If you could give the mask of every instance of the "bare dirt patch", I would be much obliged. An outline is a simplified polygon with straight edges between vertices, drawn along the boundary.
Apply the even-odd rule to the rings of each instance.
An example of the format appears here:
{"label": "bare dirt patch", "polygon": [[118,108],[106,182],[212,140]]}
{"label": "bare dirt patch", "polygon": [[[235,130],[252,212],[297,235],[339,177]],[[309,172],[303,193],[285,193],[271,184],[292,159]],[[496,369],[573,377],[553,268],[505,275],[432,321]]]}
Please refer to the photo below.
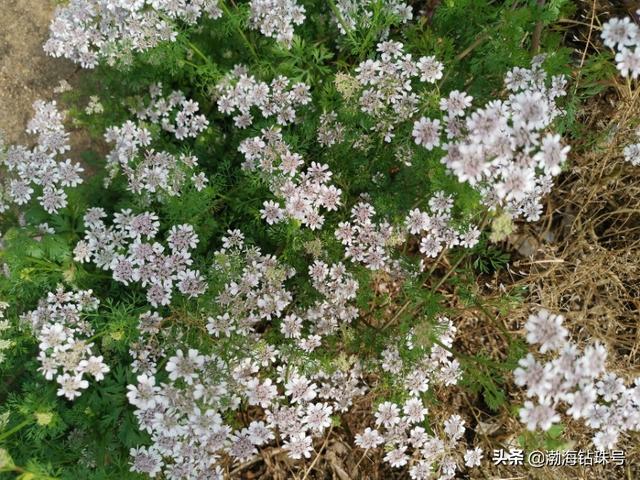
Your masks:
{"label": "bare dirt patch", "polygon": [[0,0],[0,130],[4,133],[7,143],[22,143],[29,140],[23,129],[33,112],[32,105],[35,100],[52,98],[54,89],[63,78],[73,85],[78,76],[78,69],[70,62],[63,59],[56,59],[46,56],[42,47],[48,36],[48,26],[55,9],[55,2],[50,0]]}

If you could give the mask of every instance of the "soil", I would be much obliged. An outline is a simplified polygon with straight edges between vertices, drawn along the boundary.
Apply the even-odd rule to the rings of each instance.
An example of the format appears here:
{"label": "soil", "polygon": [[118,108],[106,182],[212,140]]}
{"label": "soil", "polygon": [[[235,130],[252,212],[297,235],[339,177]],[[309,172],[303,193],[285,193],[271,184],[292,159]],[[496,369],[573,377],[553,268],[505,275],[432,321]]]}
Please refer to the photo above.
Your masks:
{"label": "soil", "polygon": [[57,3],[52,0],[0,0],[0,129],[3,133],[7,143],[28,143],[29,139],[24,129],[33,112],[32,103],[39,99],[49,100],[54,97],[54,90],[63,79],[73,85],[79,74],[77,67],[67,60],[53,58],[45,55],[42,46],[48,37],[48,27]]}

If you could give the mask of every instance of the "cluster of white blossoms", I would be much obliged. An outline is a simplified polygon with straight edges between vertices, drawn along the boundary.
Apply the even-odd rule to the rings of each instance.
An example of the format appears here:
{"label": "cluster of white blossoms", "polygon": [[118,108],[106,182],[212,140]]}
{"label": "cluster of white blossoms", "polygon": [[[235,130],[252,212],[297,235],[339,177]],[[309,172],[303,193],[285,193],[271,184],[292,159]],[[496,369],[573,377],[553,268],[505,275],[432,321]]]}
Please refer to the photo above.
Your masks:
{"label": "cluster of white blossoms", "polygon": [[405,221],[406,228],[410,234],[417,234],[422,236],[420,243],[420,252],[428,257],[435,258],[443,249],[458,246],[466,248],[472,248],[478,243],[481,232],[476,226],[468,226],[465,231],[458,230],[452,224],[453,197],[441,191],[435,193],[429,201],[430,212],[424,212],[418,209],[414,209],[410,212]]}
{"label": "cluster of white blossoms", "polygon": [[601,35],[605,45],[616,52],[615,59],[618,69],[622,76],[636,80],[640,74],[640,27],[629,17],[622,18],[613,18],[603,24]]}
{"label": "cluster of white blossoms", "polygon": [[439,343],[427,350],[415,345],[415,337],[412,332],[404,342],[409,350],[422,349],[416,361],[404,363],[396,346],[383,351],[382,369],[392,376],[394,383],[399,390],[407,392],[407,399],[402,403],[386,401],[379,404],[375,411],[375,429],[368,427],[356,436],[355,444],[366,451],[383,446],[386,453],[383,460],[395,468],[402,468],[410,463],[409,476],[415,480],[438,478],[443,480],[454,478],[461,465],[460,459],[468,467],[478,466],[482,457],[482,449],[465,450],[461,441],[465,430],[462,418],[458,415],[453,415],[445,421],[441,433],[434,428],[430,433],[422,426],[427,418],[428,410],[421,397],[434,384],[455,385],[461,376],[460,365],[450,352],[456,330],[452,322],[442,317],[439,321]]}
{"label": "cluster of white blossoms", "polygon": [[640,166],[640,129],[638,129],[636,133],[636,139],[637,141],[626,146],[623,151],[625,160],[630,163],[634,166]]}
{"label": "cluster of white blossoms", "polygon": [[290,49],[293,38],[294,32],[294,25],[301,25],[305,19],[305,8],[298,4],[296,0],[250,0],[250,11],[249,24],[251,28],[258,30],[264,35],[274,39]]}
{"label": "cluster of white blossoms", "polygon": [[218,95],[217,104],[219,109],[223,114],[233,115],[235,125],[240,128],[246,128],[252,125],[254,119],[252,109],[259,111],[264,118],[276,117],[276,122],[283,126],[293,123],[296,119],[296,108],[308,104],[311,100],[310,87],[302,82],[292,83],[290,79],[280,75],[268,84],[258,80],[254,76],[250,76],[244,66],[239,65],[235,67],[225,79],[217,85]]}
{"label": "cluster of white blossoms", "polygon": [[552,424],[561,420],[558,410],[564,405],[566,414],[577,420],[582,419],[587,426],[597,431],[593,438],[594,445],[600,450],[613,449],[624,432],[640,430],[640,377],[635,379],[633,386],[626,387],[624,379],[606,370],[607,349],[603,344],[596,342],[580,351],[577,345],[568,339],[568,330],[562,325],[565,318],[542,309],[529,317],[525,325],[527,343],[539,346],[539,353],[552,358],[546,361],[540,360],[531,353],[519,361],[519,367],[514,371],[515,383],[526,388],[526,395],[534,400],[526,400],[519,416],[529,430],[548,430]]}
{"label": "cluster of white blossoms", "polygon": [[111,65],[120,62],[128,63],[132,54],[150,49],[165,41],[175,41],[178,35],[177,20],[193,25],[205,14],[214,19],[221,16],[222,12],[218,5],[218,0],[72,0],[66,4],[57,8],[54,18],[50,25],[50,37],[44,45],[45,52],[54,57],[65,57],[85,68],[95,68],[102,59]]}
{"label": "cluster of white blossoms", "polygon": [[[332,424],[332,415],[348,409],[354,396],[364,393],[358,367],[329,374],[322,372],[307,377],[292,365],[278,367],[275,381],[260,374],[261,368],[276,363],[280,353],[274,349],[271,357],[264,357],[256,348],[245,346],[236,356],[225,351],[224,360],[215,353],[204,354],[196,349],[178,350],[170,356],[163,372],[139,374],[135,385],[129,385],[127,397],[134,406],[140,429],[150,434],[152,445],[130,449],[132,471],[148,474],[152,479],[161,472],[166,479],[224,479],[223,470],[216,464],[225,454],[237,462],[245,462],[258,454],[258,448],[272,444],[277,437],[291,460],[312,457],[314,438],[321,437]],[[238,412],[243,401],[251,407],[252,420],[243,428],[234,428],[222,420]]]}
{"label": "cluster of white blossoms", "polygon": [[[9,308],[9,303],[0,300],[0,335],[10,329],[10,323],[5,317],[5,311]],[[4,352],[9,349],[14,345],[14,341],[4,338],[0,336],[0,365],[3,363],[6,357]]]}
{"label": "cluster of white blossoms", "polygon": [[362,263],[371,270],[391,270],[393,262],[389,254],[389,248],[396,245],[402,241],[396,229],[386,220],[377,223],[373,220],[376,213],[374,206],[366,202],[360,202],[351,209],[351,216],[352,220],[339,223],[335,236],[345,247],[345,258],[350,259],[355,262]]}
{"label": "cluster of white blossoms", "polygon": [[323,113],[320,117],[320,123],[317,130],[317,140],[319,144],[325,147],[330,147],[343,142],[345,138],[345,132],[346,128],[342,123],[337,120],[337,114],[333,111]]}
{"label": "cluster of white blossoms", "polygon": [[[170,196],[179,195],[188,175],[198,163],[195,156],[182,153],[178,155],[163,151],[157,151],[152,148],[153,136],[147,125],[159,125],[163,131],[169,132],[178,140],[193,138],[206,129],[209,123],[204,115],[198,114],[199,106],[197,102],[187,99],[182,92],[174,91],[165,98],[162,94],[162,84],[156,84],[149,87],[150,100],[146,105],[143,101],[133,112],[138,119],[138,123],[129,120],[120,126],[108,127],[104,136],[108,143],[113,144],[113,148],[107,156],[107,168],[112,180],[121,170],[128,181],[128,187],[133,193],[140,194],[144,192],[151,194],[165,193]],[[191,173],[191,180],[197,189],[201,190],[207,182],[203,174]]]}
{"label": "cluster of white blossoms", "polygon": [[[207,317],[207,330],[215,339],[205,351],[180,346],[170,355],[165,350],[168,343],[160,337],[185,338],[171,332],[157,313],[147,312],[141,316],[139,327],[142,339],[132,350],[137,383],[128,387],[128,399],[136,408],[135,414],[142,430],[151,434],[152,446],[132,449],[132,470],[155,477],[161,470],[166,478],[223,478],[221,470],[215,464],[224,454],[242,463],[258,454],[258,449],[278,439],[291,459],[310,458],[313,448],[313,438],[321,437],[332,424],[332,416],[347,411],[355,397],[365,393],[360,365],[346,358],[330,373],[323,370],[307,355],[320,344],[321,336],[334,332],[339,322],[350,321],[357,311],[346,303],[355,296],[357,284],[341,265],[328,265],[318,261],[309,269],[312,283],[324,297],[305,309],[295,311],[291,294],[283,285],[295,272],[279,263],[277,259],[245,244],[240,231],[231,231],[223,239],[223,248],[215,254],[214,270],[226,282],[216,298],[217,317]],[[278,328],[285,338],[295,342],[295,349],[280,341],[277,348],[262,337],[265,328]],[[239,414],[242,404],[251,408],[245,412],[250,419],[244,428],[234,428],[222,420]],[[168,357],[163,369],[156,362]]]}
{"label": "cluster of white blossoms", "polygon": [[238,149],[244,156],[243,168],[250,171],[258,170],[268,183],[271,191],[279,201],[265,201],[260,214],[270,226],[289,219],[294,219],[313,230],[322,229],[325,219],[320,210],[335,211],[341,204],[341,190],[330,183],[332,173],[327,165],[313,162],[303,172],[302,168],[304,161],[300,155],[291,151],[278,128],[262,129],[261,135],[243,140]]}
{"label": "cluster of white blossoms", "polygon": [[76,186],[83,182],[80,175],[83,171],[79,164],[69,160],[59,161],[58,157],[70,150],[69,133],[65,131],[63,123],[65,115],[59,111],[55,101],[48,102],[40,101],[34,102],[35,115],[28,123],[26,132],[37,136],[37,144],[30,149],[20,145],[9,146],[6,150],[0,137],[0,213],[6,211],[12,202],[20,206],[28,203],[37,189],[39,202],[48,213],[56,213],[67,205],[67,195],[64,188]]}
{"label": "cluster of white blossoms", "polygon": [[[463,92],[443,101],[442,108],[446,109],[445,124],[449,141],[441,146],[447,153],[441,160],[461,182],[466,182],[483,193],[483,200],[490,208],[503,207],[513,218],[523,216],[529,221],[537,221],[542,210],[541,199],[551,188],[553,177],[558,175],[570,149],[564,144],[559,134],[549,131],[553,122],[562,112],[556,104],[557,99],[565,95],[566,77],[556,75],[549,81],[541,65],[545,57],[539,56],[534,59],[531,70],[517,67],[506,74],[505,85],[510,94],[506,100],[493,100],[485,106],[463,115],[470,100]],[[422,119],[414,131],[415,141],[429,149],[440,145],[440,120]]]}
{"label": "cluster of white blossoms", "polygon": [[84,239],[79,241],[74,248],[74,260],[80,262],[93,262],[98,268],[111,271],[114,280],[124,284],[139,283],[146,291],[147,299],[153,307],[170,304],[174,285],[183,294],[189,297],[196,297],[203,294],[207,288],[207,283],[200,272],[189,268],[192,264],[191,251],[198,244],[198,237],[191,225],[187,224],[172,226],[167,235],[168,249],[162,244],[155,240],[160,224],[157,214],[149,212],[134,215],[129,208],[115,214],[112,226],[107,226],[103,220],[107,215],[102,208],[90,208],[84,216],[85,232]]}
{"label": "cluster of white blossoms", "polygon": [[397,261],[391,260],[390,249],[406,242],[408,234],[421,236],[419,249],[426,257],[435,258],[445,248],[459,246],[470,249],[478,243],[481,231],[472,224],[463,230],[454,226],[452,212],[453,198],[440,190],[429,201],[430,212],[414,209],[410,211],[405,220],[404,228],[397,228],[385,220],[375,223],[374,218],[376,212],[374,207],[366,202],[360,202],[351,209],[351,221],[340,222],[334,236],[345,246],[345,257],[364,264],[370,270],[398,271]]}
{"label": "cluster of white blossoms", "polygon": [[22,315],[21,320],[31,328],[39,343],[39,360],[42,366],[38,369],[47,380],[55,379],[59,385],[57,394],[71,400],[81,395],[81,390],[88,388],[89,383],[83,376],[91,375],[96,381],[100,381],[109,370],[102,357],[93,354],[94,345],[91,338],[95,333],[91,324],[85,317],[98,309],[99,300],[93,296],[92,290],[67,292],[60,287],[54,292],[48,293],[47,297],[41,300],[37,309]]}
{"label": "cluster of white blossoms", "polygon": [[401,0],[337,0],[335,3],[336,8],[339,15],[335,18],[335,22],[341,34],[344,35],[355,30],[365,30],[372,26],[374,14],[374,7],[381,6],[380,11],[390,13],[398,17],[399,23],[405,23],[409,21],[413,18],[413,13],[410,5]]}
{"label": "cluster of white blossoms", "polygon": [[[293,296],[285,287],[284,282],[295,275],[295,270],[280,263],[274,256],[262,254],[259,248],[246,246],[240,231],[231,231],[225,239],[226,248],[214,254],[218,257],[215,270],[224,273],[224,278],[229,280],[217,297],[217,304],[224,309],[224,313],[208,318],[207,331],[215,337],[228,337],[233,334],[254,335],[254,326],[265,320],[273,322],[280,320],[280,331],[286,339],[291,339],[296,347],[306,352],[314,351],[320,344],[322,337],[332,334],[342,325],[348,324],[358,316],[358,310],[350,303],[355,299],[359,284],[341,263],[330,265],[318,259],[308,268],[311,284],[321,297],[305,309],[294,309],[292,304]],[[243,266],[238,272],[238,264]],[[286,309],[289,313],[284,315]]]}
{"label": "cluster of white blossoms", "polygon": [[412,118],[418,110],[420,95],[413,90],[412,81],[417,78],[420,82],[434,83],[443,76],[443,64],[431,56],[420,57],[417,61],[413,59],[412,55],[404,52],[402,43],[393,41],[385,41],[378,44],[380,59],[375,60],[369,59],[360,63],[356,70],[357,74],[356,78],[361,88],[359,103],[361,111],[373,117],[375,123],[372,129],[383,136],[386,142],[390,142],[395,135],[394,130],[397,125]]}

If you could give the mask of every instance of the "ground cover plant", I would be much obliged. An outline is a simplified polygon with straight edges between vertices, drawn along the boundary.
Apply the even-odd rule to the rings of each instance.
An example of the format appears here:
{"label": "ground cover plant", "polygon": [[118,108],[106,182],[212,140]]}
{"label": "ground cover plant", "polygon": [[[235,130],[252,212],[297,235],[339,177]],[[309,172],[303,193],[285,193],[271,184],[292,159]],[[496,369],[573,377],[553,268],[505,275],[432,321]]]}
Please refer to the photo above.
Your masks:
{"label": "ground cover plant", "polygon": [[[71,0],[58,6],[43,50],[84,70],[82,85],[34,104],[27,145],[0,144],[0,478],[42,479],[411,478],[501,478],[520,474],[535,478],[636,478],[640,421],[640,375],[635,357],[637,346],[639,211],[633,184],[640,157],[639,105],[640,33],[637,11],[559,0],[550,1],[250,0]],[[568,191],[567,182],[585,171],[605,172],[612,208],[594,228],[598,248],[627,255],[621,265],[616,315],[602,309],[603,318],[623,317],[607,334],[631,339],[622,346],[576,321],[576,310],[594,310],[604,298],[571,296],[571,279],[580,282],[577,221],[599,196]],[[607,462],[538,469],[531,460],[531,451],[597,451]],[[536,259],[529,238],[542,224],[546,246],[562,245],[575,270],[544,270],[566,258]],[[73,130],[90,134],[92,148],[74,153]],[[605,99],[613,106],[608,124],[588,112]],[[524,451],[521,461],[496,462],[496,452]],[[555,203],[565,197],[578,207],[560,218]],[[556,294],[544,277],[558,276]]]}

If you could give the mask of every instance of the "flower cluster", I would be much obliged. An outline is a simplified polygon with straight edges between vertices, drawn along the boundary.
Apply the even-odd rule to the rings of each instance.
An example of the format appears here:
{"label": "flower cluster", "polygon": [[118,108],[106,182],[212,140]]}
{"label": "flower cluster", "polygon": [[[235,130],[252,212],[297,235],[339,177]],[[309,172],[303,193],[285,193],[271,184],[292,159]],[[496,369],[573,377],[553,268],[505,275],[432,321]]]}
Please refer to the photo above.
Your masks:
{"label": "flower cluster", "polygon": [[[567,157],[569,147],[564,145],[559,134],[548,132],[553,122],[562,112],[556,105],[557,99],[565,94],[566,79],[562,76],[554,76],[548,86],[547,75],[541,65],[544,58],[539,56],[534,59],[531,69],[515,68],[506,75],[505,83],[510,94],[506,100],[493,100],[485,106],[463,116],[470,99],[460,92],[444,101],[442,107],[447,113],[445,120],[447,135],[452,141],[443,145],[446,154],[441,160],[459,180],[477,188],[483,195],[484,202],[491,208],[502,207],[513,217],[523,216],[529,221],[537,221],[542,210],[541,197],[551,189],[553,177],[558,175]],[[414,129],[415,141],[429,149],[441,144],[437,134],[440,129],[439,120],[425,120]]]}
{"label": "flower cluster", "polygon": [[79,174],[84,171],[78,163],[74,163],[70,160],[58,161],[58,156],[70,150],[69,135],[63,127],[64,114],[58,110],[56,102],[35,101],[34,105],[35,115],[28,123],[26,132],[37,136],[37,145],[31,149],[19,145],[11,146],[3,153],[4,147],[0,138],[0,174],[0,213],[6,211],[11,203],[23,205],[29,202],[37,188],[40,194],[37,198],[44,209],[50,213],[56,213],[67,205],[67,195],[63,188],[76,186],[83,182]]}
{"label": "flower cluster", "polygon": [[[260,377],[259,352],[245,346],[243,357],[234,357],[227,352],[224,360],[214,353],[204,354],[193,348],[186,350],[178,349],[168,360],[163,372],[139,374],[135,385],[129,385],[127,396],[135,411],[141,430],[148,432],[152,440],[150,447],[131,448],[132,464],[131,470],[154,477],[161,472],[169,479],[223,478],[222,469],[215,464],[222,454],[228,455],[235,461],[244,462],[258,454],[258,448],[269,444],[279,437],[288,456],[293,460],[310,457],[313,450],[313,438],[321,436],[332,423],[332,415],[348,408],[354,395],[364,394],[357,365],[347,372],[339,371],[329,374],[323,372],[307,377],[292,366],[285,371],[283,367],[275,380]],[[242,400],[252,407],[252,415],[259,413],[259,419],[251,420],[245,428],[235,429],[222,420],[238,411]],[[274,351],[271,359],[267,357],[269,363],[275,361],[278,352]],[[159,376],[169,377],[160,383]]]}
{"label": "flower cluster", "polygon": [[165,41],[175,41],[178,35],[177,26],[173,24],[173,20],[179,20],[191,25],[195,24],[204,13],[214,19],[221,16],[222,12],[218,6],[218,0],[181,0],[177,1],[155,0],[72,0],[67,4],[58,8],[50,25],[50,36],[44,46],[45,52],[53,57],[65,57],[85,68],[95,68],[100,60],[104,59],[112,65],[119,61],[128,63],[132,54],[150,49]]}
{"label": "flower cluster", "polygon": [[168,249],[155,239],[159,229],[160,223],[156,214],[147,211],[136,215],[127,209],[115,214],[112,226],[107,226],[103,220],[107,215],[102,208],[90,208],[84,216],[85,232],[84,239],[78,242],[74,250],[74,259],[79,262],[94,262],[98,267],[112,272],[113,279],[125,285],[132,283],[139,283],[146,288],[147,299],[154,307],[170,304],[174,285],[184,295],[195,298],[206,291],[207,283],[199,271],[189,268],[192,264],[191,251],[198,244],[198,237],[191,225],[185,224],[172,227],[167,236]]}
{"label": "flower cluster", "polygon": [[327,165],[314,162],[304,171],[300,170],[303,163],[302,156],[291,151],[279,130],[274,128],[262,130],[261,136],[246,139],[239,145],[239,151],[246,157],[242,167],[250,171],[259,170],[269,183],[271,190],[281,203],[265,200],[261,214],[268,224],[272,225],[288,219],[294,219],[314,230],[319,229],[323,226],[325,218],[320,212],[321,207],[328,211],[336,211],[341,204],[341,189],[329,184],[332,174]]}
{"label": "flower cluster", "polygon": [[[107,165],[112,179],[120,169],[127,178],[129,190],[137,194],[144,192],[151,194],[163,192],[171,196],[179,195],[185,181],[186,174],[197,165],[197,157],[182,153],[177,155],[164,151],[157,151],[150,147],[155,138],[145,124],[158,125],[165,131],[170,133],[178,140],[197,137],[208,125],[208,121],[204,115],[197,114],[199,107],[197,102],[187,99],[182,92],[174,91],[166,98],[162,96],[162,84],[157,84],[150,87],[150,101],[146,106],[143,102],[133,111],[139,121],[137,124],[129,120],[120,126],[109,127],[105,133],[105,140],[114,146],[107,158]],[[202,174],[198,175],[194,173],[190,178],[199,191],[204,185]]]}
{"label": "flower cluster", "polygon": [[[483,451],[479,448],[464,451],[461,441],[465,430],[464,421],[459,415],[453,415],[445,421],[443,431],[439,433],[434,429],[430,432],[422,426],[427,417],[428,410],[420,396],[434,383],[449,385],[456,384],[460,376],[460,364],[452,359],[450,350],[456,330],[448,319],[443,318],[438,321],[443,330],[439,337],[439,341],[443,346],[435,345],[416,362],[405,364],[396,348],[389,348],[383,352],[382,370],[393,376],[393,381],[408,394],[408,398],[402,403],[386,401],[379,404],[375,412],[375,429],[368,427],[361,433],[357,434],[355,442],[358,447],[367,450],[377,448],[384,444],[385,452],[384,461],[396,468],[404,467],[411,462],[409,474],[412,479],[419,480],[434,478],[434,473],[438,474],[440,479],[449,479],[454,478],[459,467],[458,459],[462,458],[467,467],[479,466]],[[415,335],[411,334],[405,341],[408,349],[424,348],[414,345]]]}
{"label": "flower cluster", "polygon": [[636,137],[637,141],[626,146],[623,151],[624,155],[626,161],[630,163],[634,166],[640,166],[640,129],[637,130]]}
{"label": "flower cluster", "polygon": [[325,147],[330,147],[343,142],[345,138],[345,126],[337,120],[337,115],[334,111],[323,113],[320,117],[320,123],[317,132],[317,140],[319,144]]}
{"label": "flower cluster", "polygon": [[430,212],[424,212],[418,209],[413,209],[406,218],[405,225],[409,233],[422,235],[419,248],[421,253],[434,259],[444,248],[451,248],[459,245],[465,248],[472,248],[478,243],[481,231],[476,227],[471,225],[464,231],[459,231],[451,224],[452,218],[453,198],[440,190],[429,201]]}
{"label": "flower cluster", "polygon": [[622,76],[636,80],[640,74],[640,28],[628,17],[622,18],[613,18],[603,24],[601,35],[605,45],[616,52],[615,59],[618,69]]}
{"label": "flower cluster", "polygon": [[102,356],[95,356],[92,351],[94,346],[91,338],[95,331],[86,316],[97,309],[99,302],[93,295],[92,290],[68,292],[59,287],[55,292],[51,292],[40,303],[37,309],[23,315],[21,320],[31,328],[39,343],[40,352],[38,358],[41,364],[39,370],[48,381],[54,379],[60,384],[57,394],[71,400],[81,395],[81,390],[88,388],[89,384],[83,375],[90,375],[97,381],[103,380],[105,373],[109,372],[109,368],[104,362]]}
{"label": "flower cluster", "polygon": [[356,262],[362,263],[371,270],[391,270],[392,261],[389,255],[388,248],[395,245],[400,241],[398,233],[391,224],[384,220],[378,224],[373,221],[376,212],[374,207],[370,204],[365,202],[360,202],[351,209],[351,222],[340,222],[334,236],[345,246],[345,257]]}
{"label": "flower cluster", "polygon": [[283,126],[293,123],[296,119],[296,108],[307,104],[311,101],[310,90],[309,86],[302,82],[294,83],[284,76],[279,76],[268,84],[258,80],[248,74],[244,66],[236,66],[233,70],[217,87],[219,96],[217,102],[218,108],[222,113],[234,115],[235,125],[240,128],[246,128],[253,123],[254,118],[251,112],[252,108],[259,110],[264,119],[275,116],[278,124]]}
{"label": "flower cluster", "polygon": [[[215,317],[209,317],[207,327],[209,333],[217,337],[229,337],[232,333],[244,335],[254,334],[254,325],[265,320],[272,321],[280,318],[280,330],[286,339],[292,339],[301,350],[310,352],[319,346],[322,337],[334,333],[340,325],[350,323],[358,314],[357,309],[349,303],[354,300],[358,289],[358,283],[341,263],[330,265],[317,259],[309,268],[311,284],[321,297],[306,308],[284,315],[285,310],[291,310],[293,297],[283,283],[295,275],[295,270],[282,265],[274,256],[262,254],[259,248],[245,246],[241,232],[233,231],[224,239],[228,246],[216,254],[219,258],[216,269],[223,272],[228,281],[217,297],[217,302],[226,312]],[[244,266],[236,275],[232,267],[239,263]]]}
{"label": "flower cluster", "polygon": [[565,413],[577,420],[582,418],[587,426],[597,431],[593,438],[594,445],[601,450],[614,448],[622,433],[640,430],[640,378],[636,378],[633,387],[626,387],[624,380],[606,369],[607,349],[603,344],[597,342],[584,348],[581,353],[576,344],[568,340],[568,331],[563,325],[564,318],[543,309],[529,316],[525,325],[527,343],[538,346],[539,352],[553,358],[545,362],[530,353],[519,361],[519,366],[514,372],[515,383],[526,388],[526,396],[535,400],[526,400],[519,416],[529,430],[548,430],[552,424],[561,420],[558,410],[563,404],[567,406]]}
{"label": "flower cluster", "polygon": [[301,25],[305,19],[305,8],[298,4],[296,0],[251,0],[250,5],[250,14],[249,21],[252,28],[258,30],[267,37],[274,38],[279,42],[290,48],[294,32],[294,25]]}
{"label": "flower cluster", "polygon": [[[10,322],[4,318],[5,312],[9,305],[9,304],[0,300],[0,334],[2,334],[10,328]],[[5,359],[5,355],[4,352],[9,349],[14,345],[14,341],[4,338],[0,337],[0,364],[2,364]]]}
{"label": "flower cluster", "polygon": [[377,4],[381,7],[381,11],[389,13],[398,18],[400,23],[405,23],[409,21],[413,18],[413,14],[411,6],[401,0],[384,0],[376,2],[375,0],[337,0],[335,4],[337,11],[335,22],[341,34],[345,35],[355,30],[365,30],[371,27],[374,14],[374,8]]}
{"label": "flower cluster", "polygon": [[417,111],[420,97],[413,89],[412,80],[416,78],[421,82],[434,83],[443,76],[443,65],[433,57],[420,57],[417,61],[413,59],[412,55],[404,52],[404,47],[402,43],[393,41],[385,41],[378,44],[378,50],[381,54],[378,60],[369,59],[360,63],[356,70],[357,74],[356,78],[362,90],[359,97],[359,103],[361,111],[373,117],[376,122],[372,128],[383,136],[386,142],[390,142],[395,135],[394,130],[397,125],[412,118]]}
{"label": "flower cluster", "polygon": [[[291,459],[309,458],[313,449],[313,439],[322,435],[332,423],[332,415],[348,410],[355,396],[365,393],[359,364],[347,359],[336,370],[329,372],[317,367],[307,355],[320,344],[321,336],[334,331],[339,321],[350,321],[357,311],[346,303],[355,296],[357,284],[340,264],[331,266],[317,261],[310,270],[312,283],[324,297],[308,308],[285,315],[284,310],[293,307],[293,298],[283,285],[295,272],[279,263],[276,258],[246,245],[240,231],[231,231],[223,239],[223,248],[215,254],[214,271],[227,282],[217,296],[215,304],[221,313],[215,317],[208,316],[206,328],[216,340],[207,347],[207,353],[195,348],[179,347],[168,356],[163,347],[162,335],[172,335],[157,313],[147,312],[141,316],[139,327],[142,339],[132,350],[138,384],[128,386],[128,399],[135,408],[140,428],[151,435],[152,446],[132,449],[132,470],[155,477],[161,470],[167,478],[202,478],[206,473],[214,478],[223,478],[215,463],[223,453],[235,460],[243,463],[258,453],[258,449],[278,438]],[[293,339],[300,348],[293,353],[282,343],[281,350],[266,342],[261,333],[266,322],[279,328],[285,339]],[[242,404],[250,405],[251,420],[245,428],[233,428],[223,420],[237,414]],[[169,357],[164,370],[157,365],[158,359]]]}

